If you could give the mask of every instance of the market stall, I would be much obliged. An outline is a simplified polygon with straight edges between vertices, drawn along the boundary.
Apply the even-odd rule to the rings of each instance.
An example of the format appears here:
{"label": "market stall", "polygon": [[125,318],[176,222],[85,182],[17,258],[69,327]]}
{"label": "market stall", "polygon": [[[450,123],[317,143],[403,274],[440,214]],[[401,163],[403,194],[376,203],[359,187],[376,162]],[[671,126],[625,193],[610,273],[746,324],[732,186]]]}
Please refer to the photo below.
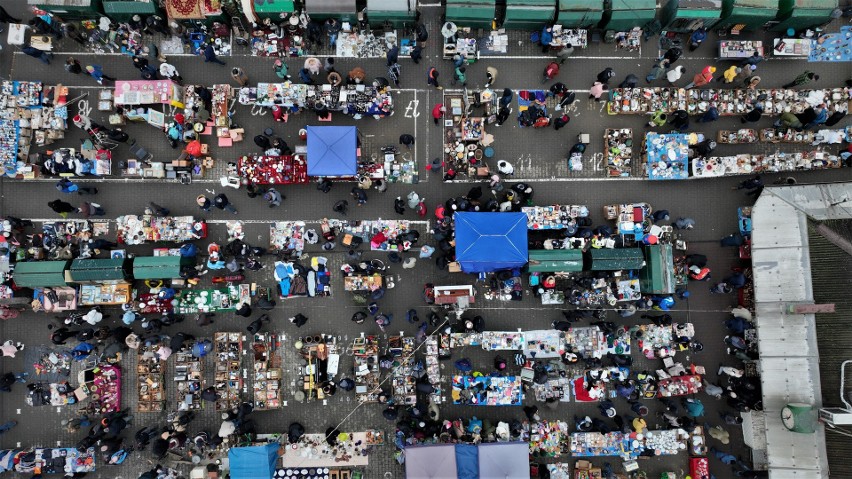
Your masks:
{"label": "market stall", "polygon": [[[341,31],[336,42],[336,53],[337,57],[346,58],[381,58],[386,56],[388,51],[395,45],[399,44],[397,30],[385,31],[378,36],[368,29],[364,32],[354,31],[347,32]],[[377,30],[377,33],[382,31]]]}
{"label": "market stall", "polygon": [[410,336],[390,336],[388,339],[388,353],[393,359],[394,366],[391,371],[391,389],[394,399],[394,404],[405,405],[414,405],[417,401],[416,378],[414,369],[415,363],[414,357],[415,345],[415,338]]}
{"label": "market stall", "polygon": [[446,6],[445,15],[447,22],[452,22],[456,24],[476,28],[491,28],[493,20],[496,16],[495,0],[477,0],[474,2],[467,0],[448,0]]}
{"label": "market stall", "polygon": [[161,104],[173,106],[177,108],[184,108],[183,99],[183,88],[179,85],[172,81],[164,79],[165,80],[121,80],[116,83],[113,96],[115,105],[131,106],[154,104]]}
{"label": "market stall", "polygon": [[79,305],[84,306],[109,305],[120,305],[129,302],[131,298],[132,286],[128,283],[111,283],[107,284],[84,284],[80,286],[79,295]]}
{"label": "market stall", "polygon": [[431,335],[426,338],[424,345],[425,349],[425,362],[427,379],[433,386],[433,392],[429,394],[429,399],[431,403],[440,405],[443,401],[442,387],[443,377],[441,373],[441,366],[439,361],[442,357],[440,343],[440,336],[436,335]]}
{"label": "market stall", "polygon": [[673,250],[671,244],[659,244],[655,245],[644,245],[642,249],[645,257],[645,265],[639,270],[639,283],[642,294],[663,295],[674,294],[676,285],[675,271]]}
{"label": "market stall", "polygon": [[164,381],[164,365],[157,353],[163,345],[158,342],[146,342],[141,342],[137,352],[137,382],[139,397],[137,407],[137,412],[159,412],[164,410],[166,397]]}
{"label": "market stall", "polygon": [[534,230],[561,229],[575,223],[575,218],[585,218],[589,216],[589,209],[584,205],[551,205],[549,206],[525,206],[520,209],[527,217],[527,229]]}
{"label": "market stall", "polygon": [[658,397],[667,397],[686,396],[699,393],[703,388],[702,377],[699,375],[683,375],[658,380]]}
{"label": "market stall", "polygon": [[[372,251],[408,251],[414,245],[405,237],[412,229],[408,220],[382,220],[368,221],[330,221],[331,226],[340,230],[342,234],[360,238],[363,243],[369,243]],[[343,244],[348,246],[347,241],[352,242],[344,237]]]}
{"label": "market stall", "polygon": [[37,288],[66,286],[65,272],[70,265],[70,261],[65,260],[61,261],[21,261],[16,263],[13,274],[13,278],[15,286],[23,288]]}
{"label": "market stall", "polygon": [[563,421],[538,421],[540,422],[529,422],[529,451],[530,455],[542,457],[556,457],[568,453],[568,437],[573,427],[569,427],[568,423]]}
{"label": "market stall", "polygon": [[[189,290],[181,290],[176,298],[179,304],[175,307],[175,312],[179,314],[191,314],[198,313],[230,311],[236,310],[242,295],[239,287],[230,284],[228,287],[219,289]],[[240,287],[245,286],[249,285],[240,285]]]}
{"label": "market stall", "polygon": [[[529,251],[529,258],[528,271],[531,273],[554,273],[577,272],[582,271],[583,265],[583,259],[582,250],[576,249],[555,249],[553,250],[533,250]],[[546,282],[540,280],[538,284],[545,288],[549,288]]]}
{"label": "market stall", "polygon": [[234,409],[239,407],[241,403],[240,394],[243,384],[241,367],[242,349],[242,333],[234,332],[214,332],[215,369],[214,382],[217,397],[215,411],[225,411]]}
{"label": "market stall", "polygon": [[597,26],[603,15],[603,2],[600,0],[560,0],[557,4],[557,8],[555,20],[556,23],[570,28],[592,28]]}
{"label": "market stall", "polygon": [[254,335],[252,344],[253,362],[253,403],[255,410],[274,410],[282,407],[281,394],[281,384],[283,377],[281,358],[276,352],[278,345],[278,336],[271,333],[259,333]]}
{"label": "market stall", "polygon": [[805,58],[810,56],[812,45],[812,40],[799,38],[775,38],[773,41],[773,50],[772,52],[774,56],[805,57]]}
{"label": "market stall", "polygon": [[800,170],[811,170],[837,168],[842,167],[842,162],[839,156],[822,150],[815,150],[806,152],[788,153],[779,152],[768,154],[744,154],[720,157],[695,158],[692,162],[691,171],[694,178],[702,178],[732,175],[784,172],[790,172]]}
{"label": "market stall", "polygon": [[604,0],[604,10],[602,19],[598,27],[605,30],[624,31],[629,30],[635,26],[642,26],[650,23],[655,20],[657,5],[656,0],[632,0],[628,3],[620,1]]}
{"label": "market stall", "polygon": [[652,180],[686,179],[689,175],[688,157],[689,145],[687,135],[681,134],[667,134],[647,133],[645,140],[645,150],[644,154],[646,158],[648,178]]}
{"label": "market stall", "polygon": [[681,350],[681,346],[677,343],[676,339],[681,338],[691,339],[694,335],[694,326],[690,323],[682,323],[669,326],[658,326],[653,324],[641,325],[637,327],[641,334],[639,338],[639,346],[642,350],[645,357],[649,359],[660,358],[665,358],[674,356],[677,351]]}
{"label": "market stall", "polygon": [[203,402],[201,396],[203,389],[203,376],[204,364],[200,357],[193,356],[191,348],[191,342],[186,342],[179,351],[174,352],[175,362],[173,378],[175,383],[177,407],[178,411],[199,411],[203,406]]}
{"label": "market stall", "polygon": [[483,213],[457,212],[454,216],[456,227],[456,256],[463,272],[469,273],[480,272],[491,272],[503,269],[510,269],[524,266],[528,261],[527,240],[527,215],[523,213]]}
{"label": "market stall", "polygon": [[614,384],[626,381],[629,376],[629,369],[622,367],[608,367],[606,368],[594,368],[584,371],[582,376],[576,377],[573,381],[573,389],[574,397],[577,402],[592,402],[601,401],[615,397],[615,391],[613,388]]}
{"label": "market stall", "polygon": [[779,9],[780,4],[778,0],[727,0],[723,3],[721,19],[715,27],[719,30],[728,30],[731,35],[738,35],[742,32],[747,31],[753,31],[762,28],[769,22],[776,18],[780,12]]}
{"label": "market stall", "polygon": [[360,150],[358,146],[357,131],[356,127],[338,126],[307,126],[307,175],[314,177],[354,177],[357,172],[358,159]]}
{"label": "market stall", "polygon": [[549,23],[553,19],[555,11],[555,3],[551,0],[507,0],[505,5],[504,18],[501,28],[521,30],[526,30],[538,28],[543,24]]}
{"label": "market stall", "polygon": [[632,165],[632,152],[633,140],[632,129],[628,128],[620,129],[605,129],[604,141],[605,153],[607,162],[608,176],[615,177],[623,177],[630,176]]}
{"label": "market stall", "polygon": [[78,372],[78,381],[80,385],[75,394],[79,399],[90,398],[89,408],[97,414],[102,415],[121,410],[121,372],[118,366],[105,364],[101,364],[94,368]]}
{"label": "market stall", "polygon": [[[331,382],[338,372],[340,354],[337,348],[337,342],[335,337],[330,335],[316,335],[300,338],[301,346],[299,351],[302,358],[302,365],[299,369],[300,375],[297,383],[305,396],[308,400],[316,399],[325,401],[333,392]],[[356,378],[356,394],[358,391],[358,383]]]}
{"label": "market stall", "polygon": [[604,248],[602,249],[591,249],[588,254],[589,267],[583,269],[594,271],[640,270],[644,263],[644,258],[641,250],[637,248]]}
{"label": "market stall", "polygon": [[67,127],[68,114],[65,102],[68,89],[59,85],[55,87],[44,87],[41,82],[3,81],[0,85],[0,162],[3,168],[3,174],[10,178],[31,179],[37,177],[40,170],[29,162],[31,147],[48,145],[59,139],[64,138],[64,133]]}
{"label": "market stall", "polygon": [[313,256],[310,261],[310,267],[306,267],[289,262],[277,261],[274,265],[274,278],[277,282],[277,288],[280,299],[303,296],[314,297],[326,297],[331,295],[331,276],[328,267],[328,258],[321,256]]}
{"label": "market stall", "polygon": [[363,432],[344,432],[338,435],[335,448],[319,448],[315,446],[322,443],[326,440],[324,434],[306,434],[296,443],[291,446],[281,458],[283,468],[311,468],[367,466],[369,462],[369,455],[362,454],[362,449],[373,450],[384,444],[384,433],[379,430],[367,430]]}
{"label": "market stall", "polygon": [[357,398],[360,403],[368,403],[377,402],[380,391],[379,385],[380,375],[378,355],[378,338],[374,336],[363,336],[357,337],[353,340],[352,347],[354,358],[354,366],[356,387],[355,388]]}
{"label": "market stall", "polygon": [[116,219],[118,242],[129,245],[138,245],[149,241],[154,242],[174,242],[181,243],[205,238],[207,234],[207,224],[202,220],[197,221],[191,216],[162,216],[144,215],[140,216],[134,215],[123,215]]}
{"label": "market stall", "polygon": [[57,474],[78,473],[83,474],[96,471],[96,451],[94,447],[89,448],[82,452],[75,448],[70,448],[36,448],[31,450],[18,452],[15,456],[14,463],[14,470],[19,473],[31,474],[35,473],[44,474]]}
{"label": "market stall", "polygon": [[376,274],[370,275],[356,274],[352,274],[344,277],[344,291],[374,291],[383,288],[383,276]]}
{"label": "market stall", "polygon": [[729,60],[740,61],[752,56],[756,51],[761,57],[765,54],[762,41],[746,40],[723,40],[718,42],[718,60],[722,61]]}
{"label": "market stall", "polygon": [[717,136],[718,143],[723,144],[748,144],[758,142],[758,136],[757,131],[753,129],[742,128],[737,130],[719,130]]}
{"label": "market stall", "polygon": [[361,84],[357,85],[348,85],[332,86],[328,84],[322,85],[310,85],[287,82],[285,83],[258,83],[257,87],[244,87],[239,90],[238,99],[239,103],[245,105],[254,105],[266,107],[279,106],[285,108],[291,113],[297,113],[304,110],[311,110],[319,103],[331,112],[338,111],[358,119],[366,115],[373,116],[379,118],[389,115],[393,108],[392,98],[389,90],[378,90],[374,87]]}
{"label": "market stall", "polygon": [[33,295],[33,300],[31,304],[33,311],[37,312],[42,311],[50,313],[55,313],[67,311],[72,311],[77,309],[77,292],[76,288],[70,287],[35,287]]}
{"label": "market stall", "polygon": [[279,253],[291,251],[291,256],[300,256],[305,247],[305,223],[300,221],[289,221],[285,222],[278,222],[270,224],[270,249]]}
{"label": "market stall", "polygon": [[181,256],[161,255],[163,256],[138,256],[133,259],[133,264],[132,275],[135,280],[164,279],[174,279],[181,278],[181,267],[194,265],[194,261],[190,258],[186,258]]}
{"label": "market stall", "polygon": [[288,155],[276,156],[252,155],[250,156],[242,156],[238,159],[237,168],[240,177],[251,184],[260,185],[295,184],[307,184],[309,181],[307,173],[307,164],[302,155]]}
{"label": "market stall", "polygon": [[723,0],[676,0],[669,2],[662,7],[660,11],[661,22],[665,30],[680,33],[690,33],[702,27],[709,30],[721,19]]}
{"label": "market stall", "polygon": [[503,377],[495,377],[453,376],[451,393],[453,404],[477,406],[521,406],[523,399],[521,378],[513,376]]}

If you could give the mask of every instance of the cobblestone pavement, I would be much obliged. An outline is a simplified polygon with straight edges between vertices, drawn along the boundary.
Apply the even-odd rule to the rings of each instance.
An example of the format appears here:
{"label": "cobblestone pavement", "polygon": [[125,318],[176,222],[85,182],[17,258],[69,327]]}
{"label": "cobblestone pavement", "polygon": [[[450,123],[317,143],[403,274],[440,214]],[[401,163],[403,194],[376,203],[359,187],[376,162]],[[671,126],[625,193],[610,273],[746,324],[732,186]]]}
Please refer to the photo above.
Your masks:
{"label": "cobblestone pavement", "polygon": [[[608,116],[580,93],[573,109],[571,123],[561,131],[522,129],[512,119],[494,132],[497,155],[516,164],[518,178],[534,180],[536,204],[586,204],[596,222],[602,222],[601,209],[604,204],[645,201],[674,215],[696,218],[697,228],[684,234],[691,251],[705,253],[718,276],[739,263],[733,251],[719,247],[718,239],[737,229],[736,209],[752,200],[730,190],[737,178],[674,182],[637,181],[638,169],[631,180],[603,180],[595,159],[603,150],[603,128],[629,126],[637,137],[645,120],[638,117]],[[284,432],[290,422],[297,420],[313,433],[344,421],[341,427],[352,432],[376,427],[392,434],[394,425],[382,418],[379,405],[357,406],[354,397],[341,392],[324,402],[297,403],[291,398],[295,387],[293,339],[328,332],[345,344],[364,331],[384,338],[399,331],[412,336],[416,328],[403,320],[406,310],[413,307],[426,313],[420,295],[423,283],[466,284],[471,278],[438,270],[431,261],[419,260],[416,269],[390,268],[397,285],[381,300],[381,308],[397,318],[384,335],[373,324],[356,325],[347,319],[358,307],[343,287],[338,267],[345,262],[343,250],[324,252],[314,245],[306,249],[307,255],[328,257],[332,272],[333,297],[279,301],[268,329],[283,338],[279,352],[284,359],[286,406],[279,411],[254,413],[261,432]],[[315,121],[306,114],[292,116],[287,124],[273,124],[270,115],[254,115],[247,106],[234,107],[234,120],[246,128],[247,140],[230,148],[210,148],[218,166],[203,178],[183,187],[172,182],[127,180],[116,176],[98,181],[99,199],[109,218],[128,213],[140,213],[148,201],[157,201],[177,215],[194,215],[211,221],[209,241],[223,243],[227,238],[223,214],[201,212],[194,204],[195,195],[221,191],[218,180],[228,162],[256,150],[250,138],[268,126],[293,144],[300,128]],[[398,144],[399,134],[412,133],[417,137],[413,157],[421,167],[442,150],[442,131],[432,125],[431,107],[452,90],[439,93],[426,87],[426,70],[432,65],[438,67],[447,86],[452,64],[439,58],[439,8],[423,7],[423,17],[432,35],[419,66],[403,58],[402,89],[395,93],[395,116],[382,121],[334,115],[334,125],[357,125],[362,136],[364,153],[370,155],[382,146]],[[276,210],[233,189],[227,191],[246,225],[246,242],[267,245],[269,222],[277,220],[304,220],[314,227],[331,213],[334,202],[348,196],[348,186],[339,183],[325,196],[310,185],[284,187],[287,200]],[[673,315],[676,322],[691,321],[706,350],[693,356],[679,355],[677,360],[707,365],[709,379],[715,381],[718,364],[734,364],[725,353],[723,320],[736,298],[710,294],[705,283],[697,283],[689,300],[679,302]],[[21,425],[0,437],[0,446],[75,444],[84,433],[67,433],[58,422],[73,415],[74,407],[34,408],[24,405],[24,388],[17,384],[11,394],[0,394],[0,420],[15,418]],[[643,76],[658,53],[654,41],[643,43],[641,52],[623,54],[610,44],[593,44],[573,56],[557,78],[579,92],[589,88],[597,72],[612,65],[620,81],[628,72]],[[527,32],[510,32],[509,55],[484,57],[468,68],[469,88],[483,85],[488,64],[500,69],[497,87],[540,89],[540,73],[547,61],[538,47],[529,44]],[[521,301],[479,300],[470,313],[485,316],[488,330],[544,329],[560,316],[558,307],[543,306],[528,292]],[[414,190],[427,199],[430,210],[443,199],[467,193],[471,184],[442,183],[437,176],[423,172],[418,185],[391,185],[386,193],[370,192],[368,205],[350,211],[351,219],[397,218],[391,199]],[[71,97],[87,92],[90,107],[96,87],[89,77],[70,75],[61,69],[62,53],[47,67],[7,46],[0,54],[0,72],[17,80],[61,81],[71,89]],[[28,349],[16,358],[2,358],[3,371],[34,371],[32,365],[49,347],[46,314],[23,313],[20,317],[0,323],[0,338],[26,342]],[[50,180],[23,183],[2,179],[0,183],[0,214],[45,220],[56,219],[46,202],[59,196]],[[759,66],[766,87],[778,87],[807,68],[820,74],[819,86],[839,86],[851,75],[849,64],[770,59]],[[171,59],[188,83],[229,83],[229,68],[206,64],[193,55],[176,55]],[[58,50],[71,52],[83,62],[100,62],[107,73],[122,78],[139,78],[126,57],[75,51],[74,45],[64,40]],[[494,420],[523,417],[518,408],[479,408],[449,405],[442,407],[442,418],[477,417]],[[143,124],[131,124],[126,130],[158,158],[176,157],[157,129]],[[365,478],[404,477],[403,469],[394,460],[390,444],[372,453]],[[244,67],[253,82],[275,81],[271,59],[246,56],[239,48],[227,63]],[[134,478],[149,466],[150,454],[136,452],[122,466],[102,467],[90,478]],[[222,313],[209,328],[184,323],[170,329],[208,337],[215,331],[244,331],[245,319]],[[579,133],[590,133],[589,164],[580,172],[567,172],[565,155]],[[540,410],[545,419],[571,420],[574,415],[597,415],[595,406],[573,402]],[[704,46],[680,59],[691,74],[715,60],[713,50],[717,38],[712,34]],[[685,455],[641,461],[651,478],[666,470],[680,472],[688,468]],[[136,409],[135,356],[124,358],[124,406]],[[852,177],[849,169],[796,173],[799,182],[849,181]],[[384,75],[384,59],[336,59],[341,72],[360,64],[372,76]],[[475,367],[487,370],[495,354],[471,348],[454,352],[454,358],[470,357]],[[192,423],[191,430],[217,431],[221,419],[209,407]],[[719,153],[775,151],[775,145],[757,144],[744,147],[719,145]],[[167,410],[175,409],[174,359],[167,363]],[[708,422],[718,424],[723,405],[702,394]],[[749,454],[738,431],[731,430],[731,444],[719,447],[746,458]],[[164,413],[134,413],[133,428],[165,421]],[[272,267],[246,274],[249,282],[272,286]],[[702,130],[706,134],[739,126],[737,119],[725,118]],[[712,472],[720,479],[734,477],[730,469],[711,457]],[[649,361],[634,352],[635,370],[660,368],[659,361]],[[285,319],[300,311],[310,318],[306,326],[298,330]],[[74,145],[83,134],[71,126],[62,145]],[[213,384],[213,358],[205,358],[205,384]],[[422,241],[431,241],[430,222],[418,223]],[[150,246],[127,248],[133,254],[150,254]],[[636,317],[616,320],[628,326],[646,320]],[[340,370],[349,371],[353,359],[345,355]],[[125,145],[114,152],[117,159],[128,155]],[[648,425],[662,427],[661,421],[652,415]],[[386,258],[381,254],[367,251],[365,258]],[[107,117],[94,109],[93,117],[104,122]],[[744,38],[771,39],[761,32]],[[451,374],[452,364],[445,363],[444,376]],[[288,59],[291,70],[302,60]],[[624,401],[617,404],[621,413],[628,409]],[[615,457],[593,462],[618,462]],[[418,220],[411,211],[404,217]]]}

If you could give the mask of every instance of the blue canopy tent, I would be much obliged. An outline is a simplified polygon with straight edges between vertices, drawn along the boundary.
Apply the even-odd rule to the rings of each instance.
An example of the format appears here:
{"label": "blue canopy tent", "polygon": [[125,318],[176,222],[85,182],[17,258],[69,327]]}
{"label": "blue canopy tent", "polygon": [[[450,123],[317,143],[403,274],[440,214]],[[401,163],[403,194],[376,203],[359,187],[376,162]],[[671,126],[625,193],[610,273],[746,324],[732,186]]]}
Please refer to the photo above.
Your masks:
{"label": "blue canopy tent", "polygon": [[241,447],[234,447],[229,450],[230,476],[233,479],[272,479],[275,473],[279,444],[275,443],[272,443],[259,446]]}
{"label": "blue canopy tent", "polygon": [[460,444],[454,445],[447,444],[415,446],[405,447],[405,459],[406,479],[512,479],[522,477],[529,477],[529,444],[524,442],[512,442],[508,443],[491,443],[475,445]]}
{"label": "blue canopy tent", "polygon": [[308,176],[332,177],[355,176],[357,172],[357,134],[356,127],[346,126],[307,126],[307,172]]}
{"label": "blue canopy tent", "polygon": [[465,273],[491,272],[505,269],[520,268],[528,262],[527,224],[527,215],[521,212],[503,213],[483,213],[459,212],[454,215],[456,230],[456,259]]}

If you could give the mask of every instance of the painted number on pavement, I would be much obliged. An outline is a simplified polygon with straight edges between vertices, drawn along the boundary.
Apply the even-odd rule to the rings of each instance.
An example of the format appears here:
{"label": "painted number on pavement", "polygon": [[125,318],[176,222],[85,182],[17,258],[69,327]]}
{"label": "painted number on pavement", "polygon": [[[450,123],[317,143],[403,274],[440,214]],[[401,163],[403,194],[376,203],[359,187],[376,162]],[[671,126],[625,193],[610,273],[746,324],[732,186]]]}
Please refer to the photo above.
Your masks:
{"label": "painted number on pavement", "polygon": [[416,110],[419,104],[419,101],[415,99],[410,101],[406,109],[405,116],[407,118],[416,118],[420,116],[420,112]]}
{"label": "painted number on pavement", "polygon": [[90,116],[92,109],[87,99],[83,99],[79,100],[77,104],[78,108],[78,112],[81,116],[88,117]]}

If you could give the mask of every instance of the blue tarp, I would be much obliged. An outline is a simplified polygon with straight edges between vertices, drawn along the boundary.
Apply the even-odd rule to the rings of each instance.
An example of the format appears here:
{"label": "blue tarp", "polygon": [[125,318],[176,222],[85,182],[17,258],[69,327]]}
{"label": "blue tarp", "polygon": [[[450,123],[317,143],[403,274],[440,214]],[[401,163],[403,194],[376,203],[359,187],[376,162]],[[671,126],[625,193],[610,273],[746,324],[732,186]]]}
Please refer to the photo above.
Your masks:
{"label": "blue tarp", "polygon": [[409,446],[405,448],[405,459],[406,479],[489,479],[529,477],[529,444],[525,442],[511,442],[509,443],[492,443],[476,445],[458,444],[454,445],[444,444]]}
{"label": "blue tarp", "polygon": [[457,444],[455,448],[457,469],[457,477],[460,479],[479,479],[479,457],[477,445],[463,444]]}
{"label": "blue tarp", "polygon": [[234,447],[229,450],[230,476],[233,479],[272,479],[275,472],[275,468],[278,456],[279,445],[275,443],[272,443],[261,446],[241,447]]}
{"label": "blue tarp", "polygon": [[521,212],[505,213],[482,213],[460,212],[454,215],[456,230],[456,258],[465,273],[491,272],[499,270],[523,267],[528,262],[527,228],[527,215]]}
{"label": "blue tarp", "polygon": [[307,126],[307,176],[355,176],[357,172],[357,133],[355,127],[341,126]]}

